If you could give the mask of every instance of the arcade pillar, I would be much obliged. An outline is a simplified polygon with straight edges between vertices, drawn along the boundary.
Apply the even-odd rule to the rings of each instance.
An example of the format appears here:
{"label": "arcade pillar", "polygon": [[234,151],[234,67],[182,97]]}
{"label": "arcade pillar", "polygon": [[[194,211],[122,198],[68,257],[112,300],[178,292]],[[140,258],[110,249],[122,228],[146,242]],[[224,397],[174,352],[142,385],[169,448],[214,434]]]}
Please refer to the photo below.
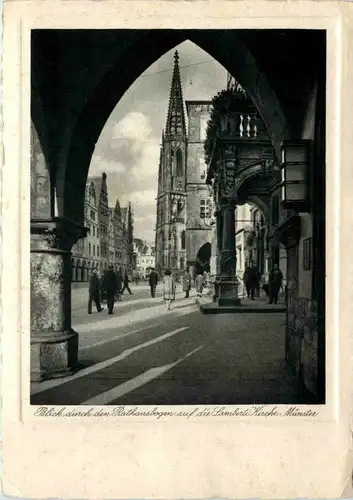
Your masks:
{"label": "arcade pillar", "polygon": [[236,275],[236,259],[235,236],[235,204],[230,202],[229,202],[221,206],[222,222],[222,243],[220,269],[219,287],[218,306],[232,306],[240,304],[240,300],[238,297],[238,290],[239,284]]}
{"label": "arcade pillar", "polygon": [[65,376],[71,374],[77,369],[78,359],[78,335],[71,327],[71,279],[72,275],[71,262],[71,249],[74,243],[81,237],[85,236],[86,230],[82,227],[62,218],[31,219],[31,377],[31,381],[38,381]]}

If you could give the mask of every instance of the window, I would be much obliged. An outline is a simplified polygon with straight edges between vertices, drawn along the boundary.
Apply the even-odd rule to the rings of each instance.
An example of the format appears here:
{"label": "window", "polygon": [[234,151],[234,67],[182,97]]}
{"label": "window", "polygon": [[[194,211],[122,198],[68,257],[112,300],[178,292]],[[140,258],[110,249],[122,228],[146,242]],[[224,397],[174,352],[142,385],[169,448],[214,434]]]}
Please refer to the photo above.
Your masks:
{"label": "window", "polygon": [[201,116],[200,119],[200,139],[201,141],[205,141],[206,137],[207,125],[208,121],[208,117],[206,116]]}
{"label": "window", "polygon": [[176,175],[179,176],[183,176],[184,172],[183,165],[183,157],[182,153],[180,149],[178,149],[176,155]]}
{"label": "window", "polygon": [[89,255],[91,255],[91,243],[89,243]]}
{"label": "window", "polygon": [[97,255],[99,258],[99,252],[100,254],[99,250],[99,246],[97,246]]}
{"label": "window", "polygon": [[204,159],[202,158],[200,158],[199,161],[199,168],[200,176],[201,180],[205,180],[206,179],[206,175],[207,167]]}
{"label": "window", "polygon": [[95,256],[95,245],[93,245],[93,256]]}
{"label": "window", "polygon": [[311,262],[312,242],[312,238],[310,237],[311,238],[306,238],[303,242],[303,270],[306,271],[310,271],[311,269]]}
{"label": "window", "polygon": [[184,250],[185,250],[185,243],[186,245],[185,238],[185,230],[183,230],[181,234],[181,249]]}
{"label": "window", "polygon": [[211,215],[211,200],[206,200],[202,199],[201,201],[200,199],[200,218],[202,219],[209,218]]}
{"label": "window", "polygon": [[93,235],[94,237],[96,233],[95,229],[94,225],[92,229],[93,229]]}
{"label": "window", "polygon": [[91,217],[91,221],[92,219],[94,222],[95,218],[95,214],[94,210],[91,209],[90,213]]}

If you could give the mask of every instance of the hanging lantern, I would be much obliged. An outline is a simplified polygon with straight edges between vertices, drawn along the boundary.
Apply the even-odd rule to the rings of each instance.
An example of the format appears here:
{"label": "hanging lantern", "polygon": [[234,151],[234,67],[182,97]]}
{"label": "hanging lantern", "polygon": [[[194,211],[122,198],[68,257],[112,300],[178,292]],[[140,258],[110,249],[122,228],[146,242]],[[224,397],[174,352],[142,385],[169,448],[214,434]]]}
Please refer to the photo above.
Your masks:
{"label": "hanging lantern", "polygon": [[281,172],[282,176],[281,189],[281,205],[285,208],[294,208],[299,212],[309,212],[308,176],[310,173],[310,157],[311,141],[306,140],[300,141],[284,141],[281,150],[282,155]]}

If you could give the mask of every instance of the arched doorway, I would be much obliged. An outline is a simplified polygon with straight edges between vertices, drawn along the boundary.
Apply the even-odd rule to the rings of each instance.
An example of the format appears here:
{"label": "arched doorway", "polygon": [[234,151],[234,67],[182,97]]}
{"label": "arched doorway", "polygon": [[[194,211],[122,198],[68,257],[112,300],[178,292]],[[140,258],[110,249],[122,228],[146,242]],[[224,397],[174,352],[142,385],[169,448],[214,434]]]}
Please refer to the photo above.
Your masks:
{"label": "arched doorway", "polygon": [[196,267],[196,274],[199,274],[205,272],[210,272],[210,266],[211,252],[212,248],[210,243],[207,242],[200,248],[197,254]]}

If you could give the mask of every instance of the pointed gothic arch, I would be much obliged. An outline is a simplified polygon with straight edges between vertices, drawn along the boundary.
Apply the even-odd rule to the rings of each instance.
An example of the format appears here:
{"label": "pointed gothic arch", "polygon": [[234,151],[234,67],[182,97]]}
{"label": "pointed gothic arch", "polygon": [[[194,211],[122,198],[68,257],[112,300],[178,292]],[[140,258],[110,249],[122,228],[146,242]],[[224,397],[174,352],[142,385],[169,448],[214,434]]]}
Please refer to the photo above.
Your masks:
{"label": "pointed gothic arch", "polygon": [[[228,71],[234,75],[253,101],[260,115],[268,129],[269,135],[278,154],[280,145],[287,130],[286,118],[282,110],[281,104],[269,82],[266,73],[252,53],[246,37],[233,30],[220,33],[200,30],[172,30],[167,33],[162,30],[149,30],[140,35],[132,34],[136,39],[130,51],[132,56],[128,58],[126,53],[112,56],[107,55],[109,61],[106,72],[99,80],[99,82],[86,97],[81,107],[77,104],[78,113],[72,125],[66,129],[63,145],[66,161],[62,162],[62,168],[56,175],[59,214],[81,223],[83,219],[83,204],[84,194],[78,180],[86,178],[95,145],[104,126],[113,109],[130,86],[149,66],[167,52],[184,41],[189,40],[210,55]],[[143,53],[143,57],[133,57],[135,51]],[[116,41],[112,40],[110,45],[113,53]],[[116,74],[121,76],[117,84]]]}
{"label": "pointed gothic arch", "polygon": [[196,274],[201,273],[205,271],[208,272],[210,271],[210,263],[212,251],[212,248],[211,243],[207,242],[201,246],[197,254],[196,261]]}

